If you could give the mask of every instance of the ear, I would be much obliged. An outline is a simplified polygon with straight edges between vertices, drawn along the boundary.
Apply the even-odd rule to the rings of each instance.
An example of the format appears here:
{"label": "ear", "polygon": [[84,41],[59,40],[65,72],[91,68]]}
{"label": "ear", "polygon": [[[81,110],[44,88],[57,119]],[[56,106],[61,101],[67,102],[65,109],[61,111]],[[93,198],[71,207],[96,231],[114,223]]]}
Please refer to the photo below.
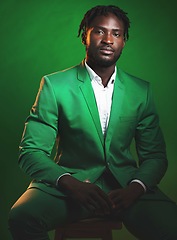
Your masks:
{"label": "ear", "polygon": [[86,44],[86,34],[85,30],[82,34],[82,42],[85,46]]}
{"label": "ear", "polygon": [[124,48],[126,43],[126,39],[124,35],[123,42],[123,48]]}
{"label": "ear", "polygon": [[126,42],[126,41],[124,38],[123,47],[124,49]]}

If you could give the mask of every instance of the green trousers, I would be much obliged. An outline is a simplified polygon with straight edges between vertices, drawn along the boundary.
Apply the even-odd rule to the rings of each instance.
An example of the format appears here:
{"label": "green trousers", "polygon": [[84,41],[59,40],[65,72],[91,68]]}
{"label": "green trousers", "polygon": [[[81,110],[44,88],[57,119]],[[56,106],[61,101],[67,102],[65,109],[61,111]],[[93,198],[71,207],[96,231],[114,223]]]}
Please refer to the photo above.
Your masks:
{"label": "green trousers", "polygon": [[[54,229],[58,226],[81,219],[94,216],[94,212],[88,212],[77,203],[70,199],[65,197],[61,198],[51,195],[36,188],[31,188],[26,191],[17,201],[12,208],[9,215],[9,228],[14,240],[49,240],[47,232]],[[122,220],[125,226],[137,239],[144,240],[177,240],[177,207],[175,203],[171,201],[143,200],[138,200],[135,204],[125,211],[122,217]],[[118,186],[109,179],[106,180],[102,177],[95,183],[107,192]]]}

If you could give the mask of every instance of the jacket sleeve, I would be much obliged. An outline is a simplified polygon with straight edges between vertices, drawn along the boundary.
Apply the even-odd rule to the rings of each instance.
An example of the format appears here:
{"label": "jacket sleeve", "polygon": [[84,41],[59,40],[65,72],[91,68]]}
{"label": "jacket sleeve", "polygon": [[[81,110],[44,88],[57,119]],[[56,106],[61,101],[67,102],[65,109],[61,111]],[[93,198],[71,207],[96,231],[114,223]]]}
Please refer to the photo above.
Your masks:
{"label": "jacket sleeve", "polygon": [[58,108],[54,91],[50,82],[48,78],[44,77],[41,82],[38,94],[35,102],[25,123],[25,127],[20,145],[19,158],[19,165],[25,173],[38,181],[43,181],[52,185],[55,185],[57,179],[61,174],[65,173],[63,169],[56,164],[50,157],[52,150],[56,140],[58,128]]}
{"label": "jacket sleeve", "polygon": [[134,179],[139,179],[150,189],[157,185],[165,174],[168,164],[166,154],[166,149],[164,140],[162,132],[159,125],[159,119],[156,110],[152,95],[152,92],[150,88],[148,88],[147,95],[147,100],[142,114],[137,127],[135,135],[136,148],[139,160],[139,168],[134,177]]}

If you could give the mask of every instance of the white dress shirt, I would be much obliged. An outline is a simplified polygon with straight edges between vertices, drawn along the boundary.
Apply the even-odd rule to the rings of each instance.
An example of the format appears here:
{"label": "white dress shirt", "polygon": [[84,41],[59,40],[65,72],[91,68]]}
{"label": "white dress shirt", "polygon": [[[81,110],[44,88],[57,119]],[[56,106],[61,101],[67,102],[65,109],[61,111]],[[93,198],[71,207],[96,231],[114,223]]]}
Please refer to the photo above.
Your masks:
{"label": "white dress shirt", "polygon": [[102,84],[102,81],[100,77],[90,68],[86,62],[85,61],[85,65],[88,72],[90,76],[91,82],[95,97],[99,114],[100,120],[101,125],[103,134],[104,135],[106,134],[107,126],[108,126],[111,109],[112,101],[112,96],[114,87],[114,83],[117,70],[115,66],[115,70],[110,79],[106,87]]}

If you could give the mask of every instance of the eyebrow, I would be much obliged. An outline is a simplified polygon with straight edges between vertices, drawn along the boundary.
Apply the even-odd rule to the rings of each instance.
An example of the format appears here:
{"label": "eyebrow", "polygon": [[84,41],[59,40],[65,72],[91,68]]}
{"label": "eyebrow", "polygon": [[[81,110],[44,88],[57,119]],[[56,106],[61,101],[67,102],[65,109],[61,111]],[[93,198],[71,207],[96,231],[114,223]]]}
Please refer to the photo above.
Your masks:
{"label": "eyebrow", "polygon": [[[105,30],[108,28],[101,26],[93,26],[93,28],[99,28]],[[110,30],[117,31],[123,31],[123,29],[119,28],[114,28],[116,29],[112,29]]]}

